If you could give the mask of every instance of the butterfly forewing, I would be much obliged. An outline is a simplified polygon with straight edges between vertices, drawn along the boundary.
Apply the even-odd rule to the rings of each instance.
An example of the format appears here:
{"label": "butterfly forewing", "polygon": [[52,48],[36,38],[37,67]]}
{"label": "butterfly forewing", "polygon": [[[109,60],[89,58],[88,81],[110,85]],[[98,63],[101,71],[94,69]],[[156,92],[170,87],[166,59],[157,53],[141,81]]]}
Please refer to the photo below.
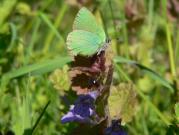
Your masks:
{"label": "butterfly forewing", "polygon": [[79,54],[84,55],[88,55],[88,56],[92,55],[96,53],[96,50],[98,50],[100,44],[102,44],[102,42],[99,36],[93,33],[87,31],[81,30],[75,30],[69,34],[67,38],[67,45],[69,50],[75,55]]}
{"label": "butterfly forewing", "polygon": [[[99,36],[101,41],[104,42],[105,42],[105,37],[106,39],[105,33],[103,29],[100,25],[98,25],[94,16],[93,15],[87,8],[83,7],[82,10],[81,8],[77,15],[74,22],[73,27],[74,30],[82,30],[90,32],[95,34]],[[101,45],[100,43],[99,45]]]}

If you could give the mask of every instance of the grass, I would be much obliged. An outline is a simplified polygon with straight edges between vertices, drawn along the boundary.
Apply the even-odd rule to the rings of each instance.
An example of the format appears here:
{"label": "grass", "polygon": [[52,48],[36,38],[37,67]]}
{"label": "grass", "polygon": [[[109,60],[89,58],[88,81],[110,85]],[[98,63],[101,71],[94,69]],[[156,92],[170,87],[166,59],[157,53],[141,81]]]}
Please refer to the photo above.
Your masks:
{"label": "grass", "polygon": [[[50,77],[56,69],[60,69],[60,73],[64,73],[64,68],[71,60],[65,42],[67,35],[72,29],[73,20],[79,8],[80,3],[74,4],[70,1],[67,2],[55,0],[37,1],[1,0],[0,5],[0,85],[0,132],[5,133],[12,130],[16,135],[24,134],[25,135],[35,134],[54,135],[67,135],[77,126],[73,123],[64,125],[60,123],[60,119],[68,108],[64,103],[61,97],[66,93],[70,93],[61,85],[50,80]],[[126,124],[126,129],[129,135],[172,135],[178,127],[174,106],[179,100],[179,69],[178,65],[179,47],[178,18],[174,21],[169,17],[172,13],[166,8],[167,0],[153,1],[155,0],[140,0],[131,6],[129,2],[122,0],[95,0],[85,5],[89,8],[94,9],[94,13],[102,23],[107,35],[112,39],[112,47],[114,55],[114,62],[115,68],[113,82],[114,87],[123,82],[134,84],[138,97],[138,103],[136,113],[131,121]],[[134,16],[126,16],[127,12],[134,13]],[[69,103],[74,97],[69,94]],[[60,85],[60,89],[56,89],[55,85]],[[131,8],[126,11],[126,4]],[[59,78],[64,82],[63,77]]]}

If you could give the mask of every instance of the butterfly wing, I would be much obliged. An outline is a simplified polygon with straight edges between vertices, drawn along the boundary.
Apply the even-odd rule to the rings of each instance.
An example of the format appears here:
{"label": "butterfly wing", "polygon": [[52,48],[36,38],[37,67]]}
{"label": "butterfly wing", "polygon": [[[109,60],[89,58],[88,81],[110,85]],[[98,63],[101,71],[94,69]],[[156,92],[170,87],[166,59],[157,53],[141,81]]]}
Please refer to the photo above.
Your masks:
{"label": "butterfly wing", "polygon": [[87,8],[83,7],[84,8],[81,8],[76,17],[73,25],[73,29],[76,30],[82,30],[90,32],[95,34],[99,36],[102,42],[106,42],[105,41],[106,38],[105,33],[103,29],[100,25],[98,25],[94,16],[93,15]]}
{"label": "butterfly wing", "polygon": [[98,45],[102,44],[101,40],[99,36],[93,33],[87,31],[81,30],[74,30],[73,32],[69,33],[68,37],[67,38],[67,46],[69,50],[73,53],[73,55],[81,54],[82,55],[89,56],[95,54],[97,50],[98,50],[100,46]]}

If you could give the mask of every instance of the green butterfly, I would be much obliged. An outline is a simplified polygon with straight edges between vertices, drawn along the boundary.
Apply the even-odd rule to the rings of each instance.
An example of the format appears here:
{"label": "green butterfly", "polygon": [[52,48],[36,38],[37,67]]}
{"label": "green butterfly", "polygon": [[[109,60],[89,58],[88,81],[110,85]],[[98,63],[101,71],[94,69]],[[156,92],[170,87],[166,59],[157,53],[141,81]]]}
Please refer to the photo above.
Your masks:
{"label": "green butterfly", "polygon": [[106,36],[104,31],[102,27],[99,25],[97,23],[94,16],[93,15],[87,8],[84,7],[80,9],[75,19],[73,26],[73,31],[67,35],[67,45],[68,49],[72,52],[73,55],[78,55],[78,54],[86,56],[90,56],[96,53],[99,54],[100,54],[100,52],[105,50],[107,47],[109,43],[109,40],[106,40]]}

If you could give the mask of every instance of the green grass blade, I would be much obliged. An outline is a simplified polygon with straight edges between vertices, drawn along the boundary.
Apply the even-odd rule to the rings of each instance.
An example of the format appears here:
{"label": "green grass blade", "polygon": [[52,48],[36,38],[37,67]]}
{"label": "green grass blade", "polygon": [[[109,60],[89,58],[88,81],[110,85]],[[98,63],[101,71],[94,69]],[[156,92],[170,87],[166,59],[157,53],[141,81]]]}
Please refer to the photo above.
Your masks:
{"label": "green grass blade", "polygon": [[15,43],[17,40],[17,30],[15,24],[11,23],[9,23],[9,24],[11,31],[11,41],[9,46],[7,50],[7,52],[13,51],[12,50],[14,47]]}
{"label": "green grass blade", "polygon": [[60,40],[64,43],[65,43],[64,39],[63,38],[53,24],[49,19],[44,13],[40,12],[39,15],[41,18],[48,26]]}
{"label": "green grass blade", "polygon": [[32,36],[29,44],[26,50],[27,53],[25,59],[24,63],[25,65],[28,64],[30,57],[31,56],[33,52],[32,52],[37,38],[38,36],[38,30],[40,26],[41,22],[41,20],[37,17],[36,19],[35,17],[34,27],[32,32]]}
{"label": "green grass blade", "polygon": [[31,112],[31,103],[30,92],[29,94],[30,88],[29,90],[30,85],[29,78],[27,80],[29,81],[23,81],[23,83],[25,90],[25,96],[24,96],[22,101],[22,105],[21,109],[22,108],[20,112],[22,116],[23,122],[23,130],[26,129],[30,128],[31,126],[31,116],[30,118]]}
{"label": "green grass blade", "polygon": [[119,56],[118,56],[114,58],[114,62],[117,63],[122,63],[133,64],[137,63],[135,61],[127,59],[123,57]]}
{"label": "green grass blade", "polygon": [[40,26],[41,22],[40,18],[36,17],[38,18],[35,18],[34,29],[33,27],[32,35],[29,45],[27,49],[28,54],[31,54],[35,43],[36,39],[38,36],[38,30]]}
{"label": "green grass blade", "polygon": [[150,0],[149,2],[148,9],[148,23],[150,30],[152,27],[154,14],[154,0]]}
{"label": "green grass blade", "polygon": [[152,78],[155,80],[156,80],[162,84],[164,86],[168,88],[169,88],[169,91],[170,89],[172,93],[173,91],[172,84],[171,84],[161,76],[157,73],[149,68],[137,63],[135,64],[143,71],[147,74]]}
{"label": "green grass blade", "polygon": [[172,84],[171,84],[161,76],[157,73],[149,68],[136,62],[136,61],[131,60],[118,56],[116,58],[115,56],[114,62],[117,63],[122,63],[131,64],[136,66],[146,73],[148,75],[153,79],[159,82],[164,86],[168,88],[172,93],[174,92]]}
{"label": "green grass blade", "polygon": [[171,38],[172,36],[169,26],[169,23],[166,22],[166,28],[167,42],[169,54],[170,61],[170,65],[172,76],[173,81],[177,80],[176,79],[176,75],[177,77],[176,72],[175,61],[174,56],[174,52],[172,40]]}
{"label": "green grass blade", "polygon": [[[69,7],[65,4],[63,4],[59,11],[59,12],[55,20],[54,25],[55,29],[57,29],[60,25],[65,14],[68,8]],[[52,41],[54,37],[54,32],[53,31],[49,31],[47,35],[46,39],[44,43],[45,43],[43,50],[44,53],[48,51],[49,47],[50,46]]]}
{"label": "green grass blade", "polygon": [[179,103],[178,101],[175,105],[174,109],[175,109],[176,120],[178,124],[179,122]]}
{"label": "green grass blade", "polygon": [[30,65],[25,66],[5,74],[4,77],[4,78],[9,79],[15,78],[20,76],[25,75],[30,73],[31,74],[39,74],[46,73],[52,71],[57,68],[63,67],[63,66],[71,61],[71,58],[69,57],[59,57],[57,58],[56,58],[52,60],[48,60],[41,62]]}
{"label": "green grass blade", "polygon": [[175,59],[176,67],[178,63],[177,62],[177,60],[179,57],[179,33],[178,29],[179,27],[177,25],[177,29],[176,40],[176,44],[175,55]]}
{"label": "green grass blade", "polygon": [[44,108],[42,112],[35,123],[33,127],[32,128],[31,133],[32,135],[34,131],[38,125],[40,121],[46,110],[50,103],[50,101],[48,101]]}

